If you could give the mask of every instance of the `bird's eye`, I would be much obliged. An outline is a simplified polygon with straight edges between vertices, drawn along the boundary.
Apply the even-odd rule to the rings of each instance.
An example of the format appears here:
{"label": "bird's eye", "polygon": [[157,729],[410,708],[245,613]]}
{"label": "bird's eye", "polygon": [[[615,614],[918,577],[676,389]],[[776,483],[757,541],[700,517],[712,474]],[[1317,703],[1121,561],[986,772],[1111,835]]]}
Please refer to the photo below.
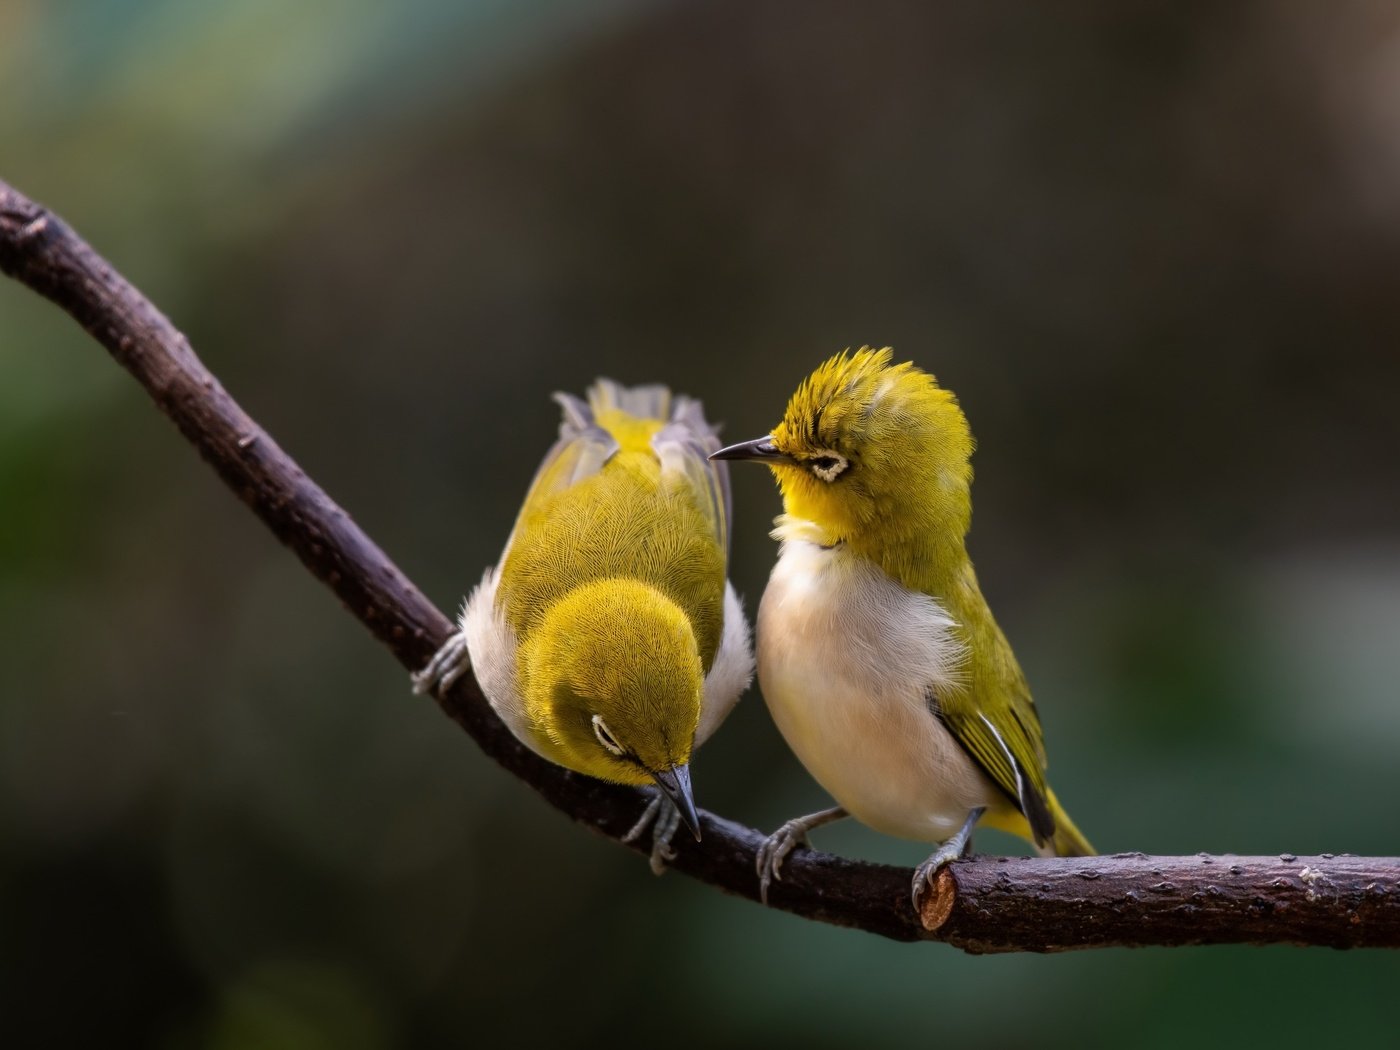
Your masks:
{"label": "bird's eye", "polygon": [[846,470],[850,463],[844,456],[834,452],[827,452],[809,460],[808,465],[812,473],[825,482],[832,482]]}
{"label": "bird's eye", "polygon": [[624,749],[616,741],[600,715],[593,715],[592,722],[595,734],[604,748],[614,755],[620,757],[624,755]]}

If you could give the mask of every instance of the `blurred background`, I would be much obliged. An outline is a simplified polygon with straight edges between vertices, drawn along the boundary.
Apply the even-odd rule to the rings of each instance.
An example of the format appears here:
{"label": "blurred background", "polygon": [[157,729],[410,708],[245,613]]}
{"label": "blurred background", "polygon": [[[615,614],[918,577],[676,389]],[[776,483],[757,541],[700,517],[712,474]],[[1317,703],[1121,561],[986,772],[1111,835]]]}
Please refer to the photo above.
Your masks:
{"label": "blurred background", "polygon": [[[972,556],[1039,699],[1058,793],[1101,850],[1400,853],[1400,464],[1400,13],[1382,3],[921,4],[552,2],[243,2],[5,0],[0,5],[0,175],[63,215],[173,318],[232,392],[445,610],[494,562],[558,416],[548,396],[596,377],[664,381],[702,398],[733,441],[765,433],[802,375],[843,346],[892,344],[958,392],[979,440]],[[0,1021],[11,1044],[371,1048],[546,1041],[561,1045],[917,1045],[983,1037],[998,1045],[1171,1045],[1394,1034],[1395,955],[1249,947],[980,958],[810,924],[669,876],[569,823],[483,757],[203,466],[134,384],[65,315],[7,281],[0,290]],[[765,829],[827,802],[783,747],[754,691],[696,764],[701,804]],[[766,475],[737,468],[734,576],[753,611],[776,550],[765,534],[779,503]],[[845,825],[818,833],[821,848],[911,864],[927,850]],[[980,849],[1025,852],[1017,841],[981,835]]]}

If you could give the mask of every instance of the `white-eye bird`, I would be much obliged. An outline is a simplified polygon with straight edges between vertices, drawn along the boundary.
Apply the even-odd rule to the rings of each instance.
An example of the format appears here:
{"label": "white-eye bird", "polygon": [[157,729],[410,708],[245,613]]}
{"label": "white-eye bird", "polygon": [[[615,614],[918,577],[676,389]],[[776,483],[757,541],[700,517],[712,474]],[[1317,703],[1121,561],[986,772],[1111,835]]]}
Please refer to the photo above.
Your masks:
{"label": "white-eye bird", "polygon": [[557,765],[607,781],[661,789],[627,837],[636,838],[653,822],[652,868],[659,873],[673,854],[668,843],[680,820],[701,838],[688,770],[693,750],[715,731],[751,680],[753,667],[749,630],[739,598],[726,580],[730,499],[727,467],[707,459],[720,445],[698,402],[657,385],[626,388],[604,378],[588,390],[588,401],[556,393],[563,415],[559,438],[536,473],[498,567],[490,568],[464,605],[459,632],[414,679],[417,692],[443,690],[471,667],[494,710],[522,742]]}
{"label": "white-eye bird", "polygon": [[849,815],[882,833],[943,845],[916,870],[912,888],[915,907],[940,867],[961,854],[977,821],[1030,839],[1043,854],[1092,855],[1093,849],[1061,808],[1045,779],[1046,758],[1039,719],[1022,671],[986,604],[964,544],[969,527],[972,436],[955,396],[911,363],[891,365],[892,350],[865,348],[830,359],[801,384],[772,434],[714,452],[712,460],[753,460],[769,465],[781,490],[785,511],[774,524],[781,551],[760,605],[757,623],[759,683],[777,726],[796,756],[839,806],[788,822],[766,842],[757,860],[764,898],[786,857],[815,827]]}

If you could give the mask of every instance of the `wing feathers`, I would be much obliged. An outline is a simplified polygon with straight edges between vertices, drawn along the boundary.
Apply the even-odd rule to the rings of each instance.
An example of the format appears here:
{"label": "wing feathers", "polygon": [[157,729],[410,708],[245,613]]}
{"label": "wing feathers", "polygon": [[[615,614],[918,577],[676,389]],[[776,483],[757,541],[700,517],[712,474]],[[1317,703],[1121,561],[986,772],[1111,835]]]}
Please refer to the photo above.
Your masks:
{"label": "wing feathers", "polygon": [[[638,424],[661,423],[648,444],[662,466],[663,484],[680,484],[689,489],[726,553],[731,505],[727,464],[708,462],[708,455],[721,446],[714,428],[706,422],[701,401],[682,395],[674,395],[665,385],[653,384],[627,388],[610,379],[600,379],[587,390],[587,400],[562,392],[553,396],[561,408],[560,435],[539,466],[521,509],[522,518],[545,500],[599,473],[621,447],[630,423],[618,424],[616,413],[623,413]],[[609,426],[624,426],[617,436],[598,420],[604,416]]]}
{"label": "wing feathers", "polygon": [[[1043,845],[1051,839],[1055,830],[1055,823],[1046,799],[1047,790],[1041,768],[1019,760],[1012,745],[987,715],[980,713],[973,715],[947,711],[931,704],[935,714],[969,755],[1016,804],[1029,823],[1037,845]],[[1034,744],[1028,739],[1019,741],[1030,755],[1034,755]],[[1023,728],[1017,720],[1014,727],[1024,735]]]}
{"label": "wing feathers", "polygon": [[721,447],[716,432],[705,419],[701,402],[681,395],[676,398],[670,421],[655,434],[651,443],[662,465],[664,479],[679,480],[697,494],[722,548],[728,553],[728,523],[731,512],[731,498],[727,465],[724,461],[709,462],[708,455]]}

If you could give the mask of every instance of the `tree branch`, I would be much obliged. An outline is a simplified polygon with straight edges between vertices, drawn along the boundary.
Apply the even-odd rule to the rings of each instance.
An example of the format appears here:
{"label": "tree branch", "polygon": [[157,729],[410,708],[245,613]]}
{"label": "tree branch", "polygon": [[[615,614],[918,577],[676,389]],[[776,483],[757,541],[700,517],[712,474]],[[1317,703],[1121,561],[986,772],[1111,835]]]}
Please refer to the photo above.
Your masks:
{"label": "tree branch", "polygon": [[[1400,947],[1400,859],[1324,855],[1316,858],[1148,857],[1138,854],[1082,859],[975,858],[945,868],[920,917],[908,905],[910,871],[799,849],[770,893],[773,906],[809,918],[904,940],[942,940],[973,952],[1048,951],[1100,946],[1283,942],[1341,947]],[[185,337],[145,298],[55,215],[0,182],[0,270],[48,298],[71,315],[126,368],[225,482],[408,670],[417,670],[449,638],[453,625],[355,524],[239,406],[196,357]],[[524,748],[494,716],[475,681],[468,678],[438,703],[485,752],[572,818],[617,841],[639,815],[641,795],[557,768]],[[757,900],[755,853],[763,838],[754,830],[702,811],[703,843],[678,838],[674,868],[734,894]]]}

